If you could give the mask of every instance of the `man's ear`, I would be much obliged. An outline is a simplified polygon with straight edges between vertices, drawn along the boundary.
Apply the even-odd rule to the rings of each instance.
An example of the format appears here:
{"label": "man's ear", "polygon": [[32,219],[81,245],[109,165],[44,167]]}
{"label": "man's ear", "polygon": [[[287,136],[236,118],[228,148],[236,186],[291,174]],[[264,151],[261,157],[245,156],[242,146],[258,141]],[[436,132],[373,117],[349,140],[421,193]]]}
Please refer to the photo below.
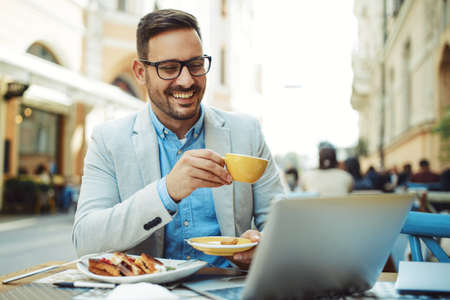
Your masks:
{"label": "man's ear", "polygon": [[136,59],[133,60],[132,68],[134,75],[136,79],[139,84],[144,85],[146,84],[145,77],[145,66],[140,62]]}

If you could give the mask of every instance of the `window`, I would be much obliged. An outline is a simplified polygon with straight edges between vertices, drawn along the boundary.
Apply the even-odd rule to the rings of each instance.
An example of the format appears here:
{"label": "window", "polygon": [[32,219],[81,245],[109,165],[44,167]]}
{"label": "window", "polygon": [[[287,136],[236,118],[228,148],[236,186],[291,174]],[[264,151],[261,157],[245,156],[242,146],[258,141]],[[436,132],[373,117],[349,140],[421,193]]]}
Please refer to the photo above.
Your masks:
{"label": "window", "polygon": [[407,130],[411,124],[412,114],[412,81],[410,69],[411,55],[411,43],[409,39],[404,45],[403,56],[403,76],[404,80],[403,89],[403,109],[404,119],[403,130]]}
{"label": "window", "polygon": [[122,12],[126,12],[127,10],[127,0],[118,0],[117,5],[117,10]]}
{"label": "window", "polygon": [[393,0],[393,14],[395,18],[399,13],[402,6],[404,2],[404,0]]}
{"label": "window", "polygon": [[58,115],[22,105],[21,110],[22,121],[20,124],[20,154],[40,154],[44,155],[55,156],[57,151],[57,137]]}
{"label": "window", "polygon": [[442,12],[442,29],[445,29],[447,26],[447,21],[448,5],[447,0],[443,0],[442,7],[443,7]]}
{"label": "window", "polygon": [[226,50],[224,46],[223,45],[220,51],[220,82],[222,85],[226,85]]}
{"label": "window", "polygon": [[58,167],[59,153],[59,127],[61,119],[61,116],[56,114],[44,111],[23,105],[21,105],[21,116],[19,124],[20,135],[19,140],[19,162],[28,165],[36,161],[54,161]]}
{"label": "window", "polygon": [[112,83],[112,85],[114,85],[118,87],[123,91],[135,97],[137,97],[137,94],[135,90],[129,82],[126,82],[128,81],[124,79],[119,76],[120,77],[116,77]]}
{"label": "window", "polygon": [[221,0],[221,16],[225,18],[227,15],[227,0]]}
{"label": "window", "polygon": [[388,134],[389,138],[391,139],[395,136],[396,132],[395,115],[396,117],[395,108],[395,72],[393,67],[391,67],[389,73],[389,83],[388,87],[389,87],[388,93],[389,93],[390,104],[388,110],[389,108],[389,117]]}
{"label": "window", "polygon": [[41,58],[48,61],[52,62],[56,64],[60,64],[59,62],[53,53],[45,46],[39,43],[33,43],[27,50],[26,52],[33,55]]}

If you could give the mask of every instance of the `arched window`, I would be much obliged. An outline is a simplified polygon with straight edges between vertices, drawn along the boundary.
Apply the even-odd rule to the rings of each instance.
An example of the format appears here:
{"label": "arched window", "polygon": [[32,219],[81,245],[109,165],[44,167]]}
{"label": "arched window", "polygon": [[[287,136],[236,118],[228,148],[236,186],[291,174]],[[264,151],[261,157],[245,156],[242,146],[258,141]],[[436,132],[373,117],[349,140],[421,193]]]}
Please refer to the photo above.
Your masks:
{"label": "arched window", "polygon": [[125,92],[137,98],[138,97],[136,92],[132,85],[125,79],[120,76],[118,77],[117,77],[113,80],[112,85],[114,85],[118,87]]}
{"label": "arched window", "polygon": [[56,64],[60,64],[58,60],[51,50],[50,50],[45,46],[39,43],[33,43],[27,50],[26,52],[33,55],[41,58],[48,61],[52,62]]}

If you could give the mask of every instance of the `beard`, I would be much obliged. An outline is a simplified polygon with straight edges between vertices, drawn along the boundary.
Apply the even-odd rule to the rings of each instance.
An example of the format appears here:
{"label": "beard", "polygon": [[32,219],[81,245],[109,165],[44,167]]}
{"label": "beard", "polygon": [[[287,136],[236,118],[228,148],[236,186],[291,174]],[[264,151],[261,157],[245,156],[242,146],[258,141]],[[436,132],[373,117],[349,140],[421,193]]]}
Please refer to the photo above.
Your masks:
{"label": "beard", "polygon": [[[167,88],[164,92],[157,90],[153,90],[147,75],[146,77],[146,86],[149,97],[151,102],[162,112],[166,115],[175,120],[188,120],[193,118],[199,115],[200,109],[200,104],[204,94],[205,89],[200,87],[199,85],[194,84],[188,88],[184,88],[180,86],[176,86]],[[179,92],[186,92],[193,91],[193,96],[194,100],[192,103],[184,104],[177,103],[171,100],[173,93],[178,91]]]}

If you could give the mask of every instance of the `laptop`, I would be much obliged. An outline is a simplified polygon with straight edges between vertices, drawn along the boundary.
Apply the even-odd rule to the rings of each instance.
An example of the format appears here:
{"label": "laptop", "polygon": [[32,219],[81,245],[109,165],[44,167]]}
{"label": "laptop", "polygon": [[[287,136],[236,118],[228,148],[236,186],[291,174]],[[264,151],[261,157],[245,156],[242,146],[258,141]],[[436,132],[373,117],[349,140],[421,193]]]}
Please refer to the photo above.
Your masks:
{"label": "laptop", "polygon": [[185,283],[187,287],[209,296],[214,299],[307,299],[319,297],[329,297],[361,293],[370,289],[375,283],[381,272],[409,211],[413,200],[412,195],[384,194],[359,194],[333,198],[305,198],[292,196],[273,204],[264,229],[263,237],[258,247],[250,269],[246,279],[240,282],[231,280],[213,280],[209,282]]}

